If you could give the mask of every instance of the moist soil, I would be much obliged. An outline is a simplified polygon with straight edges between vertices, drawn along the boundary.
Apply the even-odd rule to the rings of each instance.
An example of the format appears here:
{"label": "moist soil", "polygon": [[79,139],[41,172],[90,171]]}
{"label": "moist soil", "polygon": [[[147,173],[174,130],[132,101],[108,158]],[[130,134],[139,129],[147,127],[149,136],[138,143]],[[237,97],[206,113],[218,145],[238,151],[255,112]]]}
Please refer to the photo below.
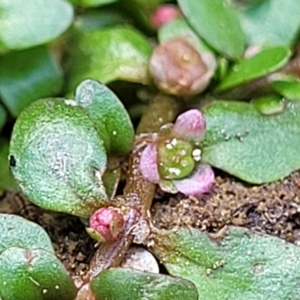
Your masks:
{"label": "moist soil", "polygon": [[[216,178],[215,184],[211,192],[200,199],[193,197],[185,197],[181,194],[175,195],[166,194],[161,191],[157,190],[153,206],[151,210],[154,225],[159,228],[168,229],[180,226],[192,226],[216,235],[226,225],[243,226],[261,232],[277,236],[290,242],[300,245],[300,170],[286,178],[274,183],[257,186],[249,185],[225,174],[219,174]],[[47,211],[33,205],[20,193],[8,191],[6,192],[0,191],[0,212],[17,214],[41,225],[48,233],[52,241],[57,256],[67,268],[71,275],[82,275],[87,271],[89,263],[96,249],[96,243],[86,234],[84,225],[79,218],[65,214]]]}

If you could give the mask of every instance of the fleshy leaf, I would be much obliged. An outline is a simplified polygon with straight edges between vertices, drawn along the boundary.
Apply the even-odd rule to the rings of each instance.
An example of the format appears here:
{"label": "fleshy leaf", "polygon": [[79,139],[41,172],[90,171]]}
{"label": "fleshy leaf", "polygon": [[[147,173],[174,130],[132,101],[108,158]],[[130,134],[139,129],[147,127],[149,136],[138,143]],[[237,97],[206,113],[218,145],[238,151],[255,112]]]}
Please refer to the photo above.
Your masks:
{"label": "fleshy leaf", "polygon": [[122,103],[118,98],[108,87],[93,80],[86,80],[77,87],[75,99],[78,104],[85,110],[97,128],[99,134],[103,141],[107,152],[117,155],[124,155],[131,150],[134,139],[134,130],[129,116],[125,108]]}
{"label": "fleshy leaf", "polygon": [[0,167],[1,165],[0,172],[0,189],[9,190],[15,190],[17,189],[17,185],[9,169],[9,163],[7,159],[9,151],[9,141],[3,138],[0,138]]}
{"label": "fleshy leaf", "polygon": [[61,87],[62,81],[62,72],[55,58],[46,47],[42,46],[18,52],[13,52],[0,56],[0,93],[2,100],[12,115],[16,116],[28,105],[33,101],[43,97],[51,96],[57,93]]}
{"label": "fleshy leaf", "polygon": [[298,35],[300,27],[300,21],[299,17],[300,11],[300,2],[297,0],[287,0],[283,2],[280,0],[264,0],[249,8],[241,11],[240,15],[239,15],[242,27],[247,36],[250,45],[261,44],[267,44],[289,46],[294,42]]}
{"label": "fleshy leaf", "polygon": [[0,254],[0,295],[5,300],[22,300],[26,299],[35,300],[51,300],[55,299],[66,300],[74,300],[77,294],[77,290],[71,278],[60,261],[56,258],[54,254],[42,249],[29,250],[17,247],[11,247]]}
{"label": "fleshy leaf", "polygon": [[21,113],[15,124],[11,138],[9,155],[11,170],[21,189],[30,200],[36,204],[47,209],[69,213],[83,217],[87,217],[106,202],[107,198],[101,177],[105,170],[107,157],[105,150],[92,121],[87,116],[82,108],[78,106],[74,100],[67,100],[55,98],[37,100]]}
{"label": "fleshy leaf", "polygon": [[275,71],[284,65],[288,60],[291,54],[290,48],[285,47],[271,47],[263,50],[254,56],[245,59],[233,67],[229,73],[223,80],[216,90],[223,91],[248,82],[252,80],[263,76]]}
{"label": "fleshy leaf", "polygon": [[182,10],[188,21],[198,34],[205,39],[207,43],[208,43],[217,50],[230,58],[237,59],[243,54],[245,43],[245,37],[236,14],[227,3],[226,1],[214,0],[188,0],[190,1],[180,0],[178,2]]}
{"label": "fleshy leaf", "polygon": [[287,76],[282,74],[276,74],[276,76],[271,76],[271,84],[274,90],[289,100],[300,100],[300,81],[296,78],[291,76]]}
{"label": "fleshy leaf", "polygon": [[0,18],[0,26],[1,30],[0,35],[0,50],[9,50],[23,49],[48,42],[54,39],[64,32],[69,26],[73,20],[73,10],[71,5],[65,1],[61,0],[42,0],[44,1],[28,0],[24,1],[20,0],[0,0],[0,9],[1,13]]}
{"label": "fleshy leaf", "polygon": [[300,248],[279,238],[255,233],[247,229],[230,227],[226,236],[222,240],[214,241],[207,234],[192,228],[183,228],[176,234],[171,234],[168,238],[161,236],[161,242],[155,245],[155,252],[164,264],[170,274],[184,278],[191,281],[197,286],[198,292],[202,299],[222,300],[227,299],[297,299],[299,295],[300,265],[299,257],[300,253]]}
{"label": "fleshy leaf", "polygon": [[131,269],[111,268],[100,273],[99,276],[93,279],[91,286],[97,300],[104,299],[117,299],[128,300],[151,299],[159,300],[180,299],[198,300],[198,294],[193,284],[186,280],[165,275],[139,271]]}
{"label": "fleshy leaf", "polygon": [[256,109],[261,113],[265,115],[271,115],[276,114],[282,112],[285,108],[285,99],[284,99],[280,96],[276,94],[270,94],[272,95],[268,95],[253,99],[251,101]]}
{"label": "fleshy leaf", "polygon": [[44,249],[54,254],[54,250],[49,237],[42,227],[19,216],[7,214],[0,213],[0,254],[6,249],[12,247],[18,247],[25,248],[29,250],[39,248]]}
{"label": "fleshy leaf", "polygon": [[105,5],[119,1],[117,0],[78,0],[77,2],[77,6],[78,5],[85,7],[95,7]]}
{"label": "fleshy leaf", "polygon": [[92,78],[105,84],[117,80],[122,80],[146,84],[148,81],[148,61],[153,48],[145,37],[134,29],[123,26],[83,33],[71,48],[70,52],[72,63],[68,76],[68,91],[72,90],[83,80],[87,78]]}
{"label": "fleshy leaf", "polygon": [[205,138],[203,142],[202,155],[202,161],[223,170],[248,182],[259,184],[266,182],[271,182],[289,175],[291,172],[300,168],[300,157],[299,153],[300,141],[300,102],[296,101],[286,101],[285,109],[282,112],[275,115],[264,115],[259,112],[252,103],[242,103],[235,101],[214,101],[203,110],[206,119],[207,129]]}

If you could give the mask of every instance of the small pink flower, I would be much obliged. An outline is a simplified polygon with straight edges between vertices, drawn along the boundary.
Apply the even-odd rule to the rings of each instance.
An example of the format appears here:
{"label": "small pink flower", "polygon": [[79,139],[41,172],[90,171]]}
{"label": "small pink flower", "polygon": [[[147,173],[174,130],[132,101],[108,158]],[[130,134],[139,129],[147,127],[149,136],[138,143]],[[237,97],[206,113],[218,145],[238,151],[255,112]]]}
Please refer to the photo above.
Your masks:
{"label": "small pink flower", "polygon": [[212,187],[214,180],[214,174],[212,169],[209,165],[201,164],[201,150],[198,145],[204,138],[206,126],[204,117],[200,111],[196,109],[191,109],[178,117],[172,128],[169,124],[169,133],[163,133],[153,142],[146,147],[142,153],[140,161],[140,170],[143,176],[148,180],[156,184],[159,184],[162,189],[167,192],[174,193],[181,192],[186,195],[199,195],[208,192]]}
{"label": "small pink flower", "polygon": [[151,18],[151,23],[154,29],[158,29],[162,27],[165,24],[171,21],[178,19],[181,15],[180,11],[177,6],[170,4],[162,4],[164,5],[160,5],[152,15]]}
{"label": "small pink flower", "polygon": [[123,214],[120,213],[117,208],[109,207],[105,207],[97,210],[90,218],[89,223],[90,221],[90,227],[86,230],[92,237],[99,241],[104,242],[111,242],[115,241],[122,232],[123,232],[125,224]]}

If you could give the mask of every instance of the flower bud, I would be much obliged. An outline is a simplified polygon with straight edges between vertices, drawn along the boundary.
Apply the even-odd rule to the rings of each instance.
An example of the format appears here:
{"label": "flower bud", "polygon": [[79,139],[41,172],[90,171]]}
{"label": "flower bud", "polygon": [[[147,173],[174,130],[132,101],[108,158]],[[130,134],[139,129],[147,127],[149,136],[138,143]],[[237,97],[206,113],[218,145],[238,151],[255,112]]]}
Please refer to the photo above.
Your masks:
{"label": "flower bud", "polygon": [[124,230],[125,223],[123,215],[116,208],[110,207],[99,208],[91,217],[90,220],[90,227],[86,230],[92,237],[99,241],[103,242],[108,241],[106,242],[111,242],[115,241],[118,237]]}
{"label": "flower bud", "polygon": [[171,21],[175,20],[181,16],[180,10],[174,5],[170,4],[162,4],[164,5],[160,5],[152,15],[151,18],[151,23],[154,29],[158,29],[160,28],[167,23]]}
{"label": "flower bud", "polygon": [[207,54],[201,55],[194,46],[183,38],[175,38],[159,45],[154,51],[150,60],[149,70],[158,88],[165,92],[179,96],[187,96],[196,94],[202,92],[207,87],[214,72],[215,64],[215,60],[212,56]]}

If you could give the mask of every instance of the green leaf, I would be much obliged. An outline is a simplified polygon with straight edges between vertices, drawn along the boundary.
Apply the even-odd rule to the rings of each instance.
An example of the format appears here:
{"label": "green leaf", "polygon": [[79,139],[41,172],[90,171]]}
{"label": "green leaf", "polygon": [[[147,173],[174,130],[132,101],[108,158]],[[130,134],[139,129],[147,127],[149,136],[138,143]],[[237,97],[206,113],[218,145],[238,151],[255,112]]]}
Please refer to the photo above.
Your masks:
{"label": "green leaf", "polygon": [[240,19],[243,29],[247,36],[250,45],[267,44],[289,46],[296,40],[300,29],[300,21],[299,17],[300,13],[300,2],[297,0],[285,0],[284,2],[281,0],[265,0],[246,10],[241,11],[240,15]]}
{"label": "green leaf", "polygon": [[99,276],[92,280],[91,287],[95,295],[97,300],[103,299],[110,300],[118,299],[127,300],[153,299],[158,300],[181,299],[196,300],[198,299],[198,295],[197,291],[192,283],[186,280],[179,278],[174,278],[165,275],[139,271],[131,269],[121,268],[111,268],[100,273]]}
{"label": "green leaf", "polygon": [[267,95],[260,97],[252,99],[251,101],[256,109],[261,113],[265,115],[270,115],[277,114],[281,112],[285,109],[285,105],[286,105],[285,99],[276,94],[269,94],[271,95]]}
{"label": "green leaf", "polygon": [[299,153],[300,141],[300,102],[296,101],[290,102],[286,102],[286,107],[281,113],[274,115],[264,115],[259,112],[252,103],[221,101],[216,101],[204,108],[204,113],[207,124],[207,130],[203,146],[202,160],[207,163],[212,165],[244,180],[248,182],[259,184],[266,182],[272,182],[289,175],[291,172],[300,168],[300,157]]}
{"label": "green leaf", "polygon": [[0,254],[0,293],[3,300],[22,300],[26,299],[35,300],[51,300],[55,299],[66,300],[74,300],[77,294],[77,290],[72,279],[71,278],[60,261],[56,258],[54,254],[42,249],[29,250],[16,247],[11,247]]}
{"label": "green leaf", "polygon": [[116,27],[112,28],[88,32],[81,34],[76,43],[71,47],[70,52],[72,64],[68,76],[68,91],[72,90],[83,80],[89,78],[97,80],[105,84],[117,80],[122,80],[146,84],[149,80],[148,73],[148,62],[152,51],[152,47],[148,41],[142,34],[131,28],[127,27]]}
{"label": "green leaf", "polygon": [[9,165],[7,157],[8,157],[9,149],[9,144],[7,140],[2,138],[0,138],[0,167],[1,165],[0,172],[0,189],[7,190],[15,190],[17,189],[17,185],[9,169]]}
{"label": "green leaf", "polygon": [[83,108],[94,123],[100,136],[104,142],[104,145],[107,152],[117,155],[124,155],[130,151],[134,140],[134,130],[129,116],[125,108],[122,103],[118,98],[108,87],[93,80],[86,80],[77,87],[75,99],[78,104]]}
{"label": "green leaf", "polygon": [[230,227],[226,235],[222,240],[214,241],[207,234],[195,229],[182,229],[176,234],[170,235],[167,240],[166,236],[162,237],[160,244],[156,244],[155,252],[164,263],[170,274],[190,280],[197,286],[200,299],[215,300],[244,300],[271,299],[275,300],[290,299],[298,299],[299,295],[300,265],[300,248],[279,238],[260,234],[244,228]]}
{"label": "green leaf", "polygon": [[7,116],[6,112],[2,106],[0,104],[0,133],[1,131],[1,130],[3,127],[6,121],[6,114]]}
{"label": "green leaf", "polygon": [[84,7],[95,7],[109,4],[119,1],[117,0],[78,0],[77,4]]}
{"label": "green leaf", "polygon": [[187,1],[183,0],[178,0],[179,5],[188,21],[198,34],[205,39],[208,44],[209,44],[219,52],[230,58],[235,59],[241,57],[244,51],[245,41],[245,37],[236,14],[234,10],[230,7],[226,1],[214,0],[191,0]]}
{"label": "green leaf", "polygon": [[271,84],[274,90],[280,94],[284,97],[289,100],[300,100],[300,81],[296,78],[292,76],[288,76],[283,74],[273,74],[275,75],[271,77]]}
{"label": "green leaf", "polygon": [[54,254],[54,252],[50,239],[47,234],[42,227],[19,216],[1,213],[0,214],[0,254],[6,249],[13,247],[18,247],[25,248],[29,250],[40,248],[44,249]]}
{"label": "green leaf", "polygon": [[93,212],[107,201],[107,197],[101,178],[106,167],[106,152],[95,128],[93,123],[80,106],[73,100],[67,100],[55,98],[50,98],[36,101],[24,110],[15,123],[10,143],[10,163],[12,172],[20,187],[24,193],[33,203],[50,210],[65,212],[83,217],[89,217]]}
{"label": "green leaf", "polygon": [[172,21],[167,23],[159,29],[158,34],[158,38],[160,43],[162,43],[171,39],[179,37],[182,37],[186,39],[190,42],[197,48],[199,52],[204,51],[208,52],[212,52],[210,48],[205,44],[203,40],[198,37],[189,25],[186,20],[182,18]]}
{"label": "green leaf", "polygon": [[0,56],[0,93],[2,100],[12,115],[16,116],[29,104],[33,101],[43,97],[51,96],[59,91],[62,83],[62,72],[56,60],[47,47],[42,46],[31,49],[18,52],[13,52]]}
{"label": "green leaf", "polygon": [[48,42],[56,38],[66,30],[73,21],[73,10],[71,5],[65,1],[61,0],[45,0],[41,1],[31,0],[0,0],[0,50],[12,50],[23,49]]}
{"label": "green leaf", "polygon": [[248,82],[252,80],[263,76],[275,71],[285,65],[289,58],[291,54],[290,48],[284,47],[271,47],[263,50],[254,56],[247,58],[243,60],[239,63],[235,65],[229,73],[223,80],[219,86],[218,85],[217,91],[223,91]]}

